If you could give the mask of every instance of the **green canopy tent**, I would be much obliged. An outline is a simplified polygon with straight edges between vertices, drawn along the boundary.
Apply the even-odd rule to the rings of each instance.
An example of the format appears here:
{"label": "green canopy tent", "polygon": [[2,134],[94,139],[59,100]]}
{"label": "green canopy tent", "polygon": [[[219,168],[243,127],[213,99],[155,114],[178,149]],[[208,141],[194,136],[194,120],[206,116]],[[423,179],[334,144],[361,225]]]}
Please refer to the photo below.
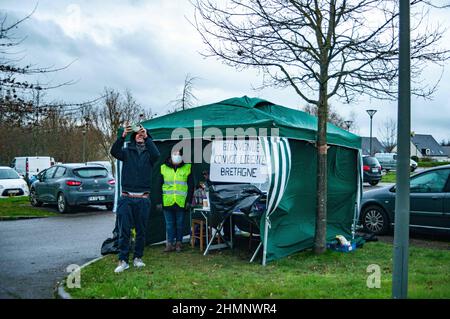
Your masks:
{"label": "green canopy tent", "polygon": [[[151,134],[162,155],[156,167],[159,167],[170,154],[172,147],[181,141],[186,146],[194,150],[188,157],[192,159],[194,179],[196,183],[201,180],[201,172],[210,167],[203,157],[208,158],[209,142],[219,135],[229,138],[231,134],[237,137],[248,136],[258,138],[264,148],[270,167],[267,211],[261,219],[260,225],[263,248],[263,262],[275,260],[313,246],[316,206],[316,163],[317,151],[315,144],[317,133],[317,118],[304,112],[277,105],[265,100],[245,97],[233,98],[216,103],[201,106],[155,118],[141,123]],[[362,193],[361,138],[329,123],[327,127],[328,153],[328,190],[327,241],[339,234],[348,238],[354,236],[356,221],[358,217],[360,197]],[[165,241],[164,219],[162,213],[156,213],[153,206],[148,229],[147,244]],[[121,166],[119,161],[116,167],[116,194],[120,194],[120,180]],[[154,169],[154,181],[159,170]],[[160,186],[154,183],[155,189]]]}

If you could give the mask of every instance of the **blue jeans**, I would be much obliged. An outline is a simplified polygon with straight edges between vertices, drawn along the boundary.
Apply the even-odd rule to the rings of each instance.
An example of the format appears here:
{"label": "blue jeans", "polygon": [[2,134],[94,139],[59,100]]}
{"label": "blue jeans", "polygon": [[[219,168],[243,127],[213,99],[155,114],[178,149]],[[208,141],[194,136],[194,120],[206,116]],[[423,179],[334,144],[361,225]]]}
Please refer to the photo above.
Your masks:
{"label": "blue jeans", "polygon": [[145,238],[146,228],[148,224],[151,206],[150,205],[150,198],[133,198],[121,196],[118,202],[117,215],[119,231],[119,260],[128,262],[129,257],[131,230],[134,225],[136,233],[136,236],[134,258],[142,258],[145,244]]}
{"label": "blue jeans", "polygon": [[183,237],[184,221],[185,215],[186,213],[184,208],[181,208],[176,205],[172,206],[166,207],[163,208],[166,225],[167,241],[168,243],[181,242]]}

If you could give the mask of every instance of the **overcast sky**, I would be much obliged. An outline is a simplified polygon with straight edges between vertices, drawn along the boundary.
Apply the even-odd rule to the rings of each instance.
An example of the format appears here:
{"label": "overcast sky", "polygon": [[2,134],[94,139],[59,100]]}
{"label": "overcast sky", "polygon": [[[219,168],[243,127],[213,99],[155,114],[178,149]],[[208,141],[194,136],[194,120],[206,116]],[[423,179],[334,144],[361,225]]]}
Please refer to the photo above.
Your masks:
{"label": "overcast sky", "polygon": [[[60,99],[75,103],[99,97],[105,87],[121,90],[129,89],[142,105],[159,114],[164,113],[171,108],[169,102],[175,99],[181,92],[186,73],[199,78],[194,83],[194,93],[198,99],[198,105],[208,104],[232,97],[241,96],[259,97],[284,106],[298,108],[305,104],[292,89],[267,89],[260,91],[252,90],[261,83],[261,76],[255,71],[248,70],[239,72],[212,58],[204,59],[198,52],[204,52],[205,48],[197,32],[186,19],[193,17],[193,9],[187,0],[128,0],[90,1],[40,0],[33,16],[22,24],[18,33],[28,36],[22,45],[23,61],[42,66],[63,66],[75,61],[68,69],[41,79],[55,83],[76,80],[76,84],[55,89],[48,93],[47,100]],[[445,67],[437,93],[431,101],[412,98],[412,130],[421,134],[432,134],[439,143],[443,139],[450,139],[450,67]],[[365,99],[348,106],[335,99],[330,102],[343,117],[349,117],[352,111],[356,114],[357,133],[363,136],[369,136],[369,117],[364,110],[371,108],[378,110],[374,118],[374,136],[378,135],[380,124],[390,118],[396,119],[397,103]],[[10,19],[27,15],[36,6],[36,1],[0,0],[0,10],[7,13]],[[450,14],[450,9],[439,12],[433,11],[433,20],[442,22],[449,30],[443,42],[450,46],[450,19],[443,19]],[[424,75],[425,80],[435,81],[440,75],[441,69],[430,68]]]}

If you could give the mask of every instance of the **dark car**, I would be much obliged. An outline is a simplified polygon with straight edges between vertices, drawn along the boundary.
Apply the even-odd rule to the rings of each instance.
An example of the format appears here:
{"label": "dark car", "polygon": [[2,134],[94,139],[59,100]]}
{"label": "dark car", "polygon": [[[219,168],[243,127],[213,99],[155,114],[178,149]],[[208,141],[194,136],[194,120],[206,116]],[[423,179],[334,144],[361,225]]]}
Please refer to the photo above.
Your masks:
{"label": "dark car", "polygon": [[374,157],[368,156],[364,156],[363,159],[363,182],[368,182],[370,185],[374,186],[378,184],[381,179],[382,175],[382,169],[380,164],[378,160]]}
{"label": "dark car", "polygon": [[[427,170],[412,176],[410,180],[410,227],[416,228],[445,231],[446,232],[450,231],[450,165],[446,165]],[[396,187],[394,186],[386,187],[365,192],[362,199],[361,206],[360,222],[365,230],[377,234],[383,234],[388,232],[394,223],[395,197],[395,193]]]}
{"label": "dark car", "polygon": [[75,206],[88,205],[106,205],[107,209],[111,210],[113,206],[115,190],[115,180],[105,167],[97,165],[75,164],[63,164],[56,165],[43,171],[38,174],[37,179],[30,187],[30,201],[33,206],[40,206],[44,203],[48,203],[57,204],[57,208],[60,213],[65,213],[70,212],[71,208]]}

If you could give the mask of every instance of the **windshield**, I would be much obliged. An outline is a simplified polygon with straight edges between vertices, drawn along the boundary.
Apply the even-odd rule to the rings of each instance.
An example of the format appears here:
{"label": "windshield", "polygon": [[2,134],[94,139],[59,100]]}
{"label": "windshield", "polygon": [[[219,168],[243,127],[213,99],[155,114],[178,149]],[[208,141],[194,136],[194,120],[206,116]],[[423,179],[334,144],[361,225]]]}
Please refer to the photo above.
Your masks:
{"label": "windshield", "polygon": [[19,179],[20,177],[16,171],[12,169],[0,169],[0,179]]}
{"label": "windshield", "polygon": [[107,177],[108,175],[108,171],[104,168],[99,168],[83,168],[74,170],[74,173],[78,176],[82,178],[98,178]]}

